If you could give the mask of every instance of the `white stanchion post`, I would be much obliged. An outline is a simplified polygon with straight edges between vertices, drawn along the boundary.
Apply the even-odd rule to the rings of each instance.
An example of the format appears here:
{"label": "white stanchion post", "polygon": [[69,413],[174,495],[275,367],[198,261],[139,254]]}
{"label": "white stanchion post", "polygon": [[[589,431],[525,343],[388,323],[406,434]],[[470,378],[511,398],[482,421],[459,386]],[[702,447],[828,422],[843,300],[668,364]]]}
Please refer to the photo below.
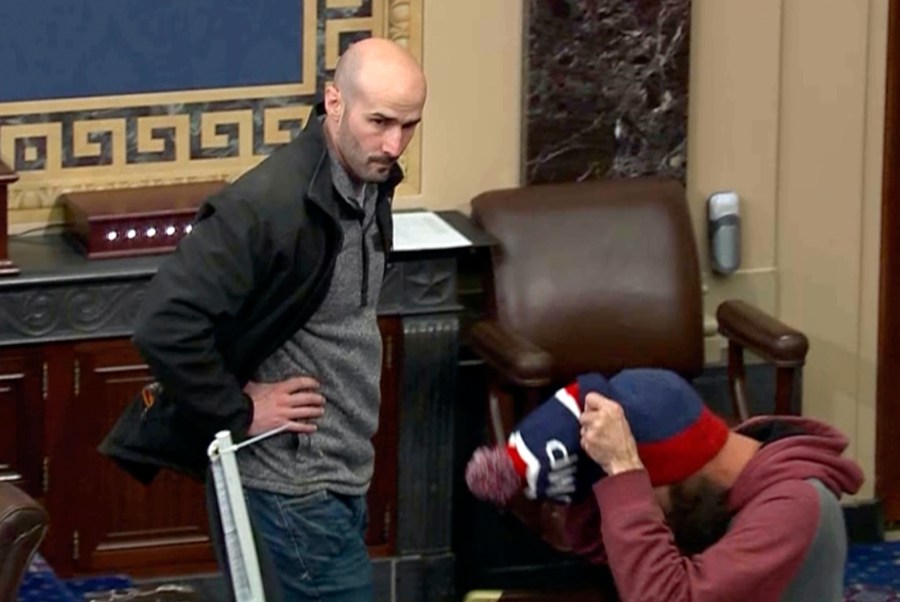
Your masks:
{"label": "white stanchion post", "polygon": [[230,571],[236,602],[266,602],[257,555],[235,455],[240,446],[234,446],[229,431],[220,431],[208,448],[218,504],[220,511]]}

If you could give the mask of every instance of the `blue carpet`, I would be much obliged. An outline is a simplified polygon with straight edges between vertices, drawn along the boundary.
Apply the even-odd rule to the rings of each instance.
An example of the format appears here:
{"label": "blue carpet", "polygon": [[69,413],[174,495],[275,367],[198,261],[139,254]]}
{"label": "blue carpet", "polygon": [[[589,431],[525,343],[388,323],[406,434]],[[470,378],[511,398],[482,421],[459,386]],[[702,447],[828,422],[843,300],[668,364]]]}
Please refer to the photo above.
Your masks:
{"label": "blue carpet", "polygon": [[[900,541],[875,544],[862,544],[852,545],[849,550],[845,579],[846,588],[845,601],[850,602],[900,602]],[[19,590],[18,602],[82,602],[86,593],[128,588],[133,586],[132,579],[122,575],[76,579],[65,581],[60,580],[40,555],[36,554]]]}
{"label": "blue carpet", "polygon": [[60,580],[52,569],[40,555],[36,554],[24,578],[17,597],[18,602],[82,602],[85,598],[84,594],[95,592],[101,592],[132,587],[132,580],[126,576],[117,575],[76,579],[65,581]]}
{"label": "blue carpet", "polygon": [[900,601],[900,542],[884,542],[876,544],[859,544],[851,546],[849,551],[845,577],[846,591],[845,600],[856,602],[877,602]]}

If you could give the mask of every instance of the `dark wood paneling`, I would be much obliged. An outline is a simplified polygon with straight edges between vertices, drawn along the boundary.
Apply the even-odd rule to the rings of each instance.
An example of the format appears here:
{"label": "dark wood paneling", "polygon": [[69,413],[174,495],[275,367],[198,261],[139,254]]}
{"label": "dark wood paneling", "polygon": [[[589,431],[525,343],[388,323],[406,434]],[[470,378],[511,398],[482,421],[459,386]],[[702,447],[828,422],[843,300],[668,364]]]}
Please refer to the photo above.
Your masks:
{"label": "dark wood paneling", "polygon": [[0,353],[0,478],[10,481],[23,488],[34,497],[39,499],[43,496],[41,474],[41,454],[42,444],[41,423],[43,411],[43,403],[41,391],[41,363],[38,355],[27,351]]}
{"label": "dark wood paneling", "polygon": [[398,448],[398,493],[397,554],[402,555],[424,555],[445,553],[451,546],[451,512],[454,477],[453,473],[456,408],[457,403],[459,320],[455,314],[425,314],[403,317],[403,365],[401,371],[401,390],[397,412],[399,425]]}
{"label": "dark wood paneling", "polygon": [[8,166],[0,161],[0,275],[10,275],[17,274],[19,271],[16,265],[9,259],[8,252],[8,197],[9,199],[8,187],[18,180],[18,175]]}
{"label": "dark wood paneling", "polygon": [[366,536],[366,542],[373,556],[385,556],[394,553],[396,540],[397,500],[397,442],[398,438],[397,401],[400,386],[399,369],[401,364],[403,336],[401,319],[388,317],[378,319],[383,341],[383,362],[381,382],[381,405],[378,430],[373,439],[376,467],[367,498],[369,521]]}
{"label": "dark wood paneling", "polygon": [[[0,353],[0,465],[6,463],[25,476],[24,484],[37,495],[45,480],[50,484],[46,499],[52,522],[42,550],[60,576],[120,572],[140,577],[214,571],[216,567],[209,537],[203,485],[170,471],[162,471],[150,486],[143,486],[98,452],[96,448],[117,419],[126,403],[151,377],[147,366],[126,338],[80,343],[63,343],[15,349]],[[372,556],[389,556],[396,550],[398,468],[398,401],[403,348],[403,326],[398,316],[378,319],[384,342],[381,419],[375,438],[376,469],[368,496],[369,524],[366,539]]]}
{"label": "dark wood paneling", "polygon": [[900,416],[900,169],[897,164],[900,159],[900,0],[890,0],[885,120],[880,281],[878,363],[876,427],[876,492],[883,500],[887,520],[900,521]]}
{"label": "dark wood paneling", "polygon": [[[72,458],[78,458],[67,469],[81,476],[67,479],[74,502],[69,510],[73,515],[71,542],[75,572],[128,571],[133,575],[138,567],[143,574],[162,573],[174,567],[205,565],[209,569],[214,568],[205,503],[205,493],[203,485],[170,471],[161,472],[149,487],[142,485],[96,451],[97,446],[116,421],[124,406],[151,377],[148,368],[128,341],[106,341],[75,345],[74,350],[74,374],[72,406],[68,415],[77,417],[79,424],[67,446]],[[55,464],[58,474],[61,459],[56,459]]]}

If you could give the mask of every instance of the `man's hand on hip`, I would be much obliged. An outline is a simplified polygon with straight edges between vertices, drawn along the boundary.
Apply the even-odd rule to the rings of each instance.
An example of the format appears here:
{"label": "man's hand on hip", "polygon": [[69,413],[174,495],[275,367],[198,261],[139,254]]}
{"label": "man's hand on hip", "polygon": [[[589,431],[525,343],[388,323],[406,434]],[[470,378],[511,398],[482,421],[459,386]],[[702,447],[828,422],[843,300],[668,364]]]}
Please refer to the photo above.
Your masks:
{"label": "man's hand on hip", "polygon": [[301,433],[313,433],[316,429],[315,420],[324,414],[324,398],[319,392],[319,383],[314,378],[302,376],[292,378],[276,383],[259,383],[252,381],[248,382],[243,390],[253,400],[254,406],[253,420],[247,434],[252,436],[284,426],[286,431]]}

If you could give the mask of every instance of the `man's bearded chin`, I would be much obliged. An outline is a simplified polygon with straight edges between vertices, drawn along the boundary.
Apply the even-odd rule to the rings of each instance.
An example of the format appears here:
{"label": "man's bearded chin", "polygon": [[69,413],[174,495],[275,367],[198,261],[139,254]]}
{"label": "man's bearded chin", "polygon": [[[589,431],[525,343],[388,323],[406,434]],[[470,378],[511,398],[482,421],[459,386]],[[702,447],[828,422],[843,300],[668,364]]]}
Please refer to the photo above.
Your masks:
{"label": "man's bearded chin", "polygon": [[689,487],[680,482],[670,488],[670,507],[666,514],[666,520],[673,533],[676,545],[683,554],[689,556],[701,553],[718,541],[726,532],[733,515],[727,508],[727,490],[713,484],[705,478],[701,478],[698,482]]}

